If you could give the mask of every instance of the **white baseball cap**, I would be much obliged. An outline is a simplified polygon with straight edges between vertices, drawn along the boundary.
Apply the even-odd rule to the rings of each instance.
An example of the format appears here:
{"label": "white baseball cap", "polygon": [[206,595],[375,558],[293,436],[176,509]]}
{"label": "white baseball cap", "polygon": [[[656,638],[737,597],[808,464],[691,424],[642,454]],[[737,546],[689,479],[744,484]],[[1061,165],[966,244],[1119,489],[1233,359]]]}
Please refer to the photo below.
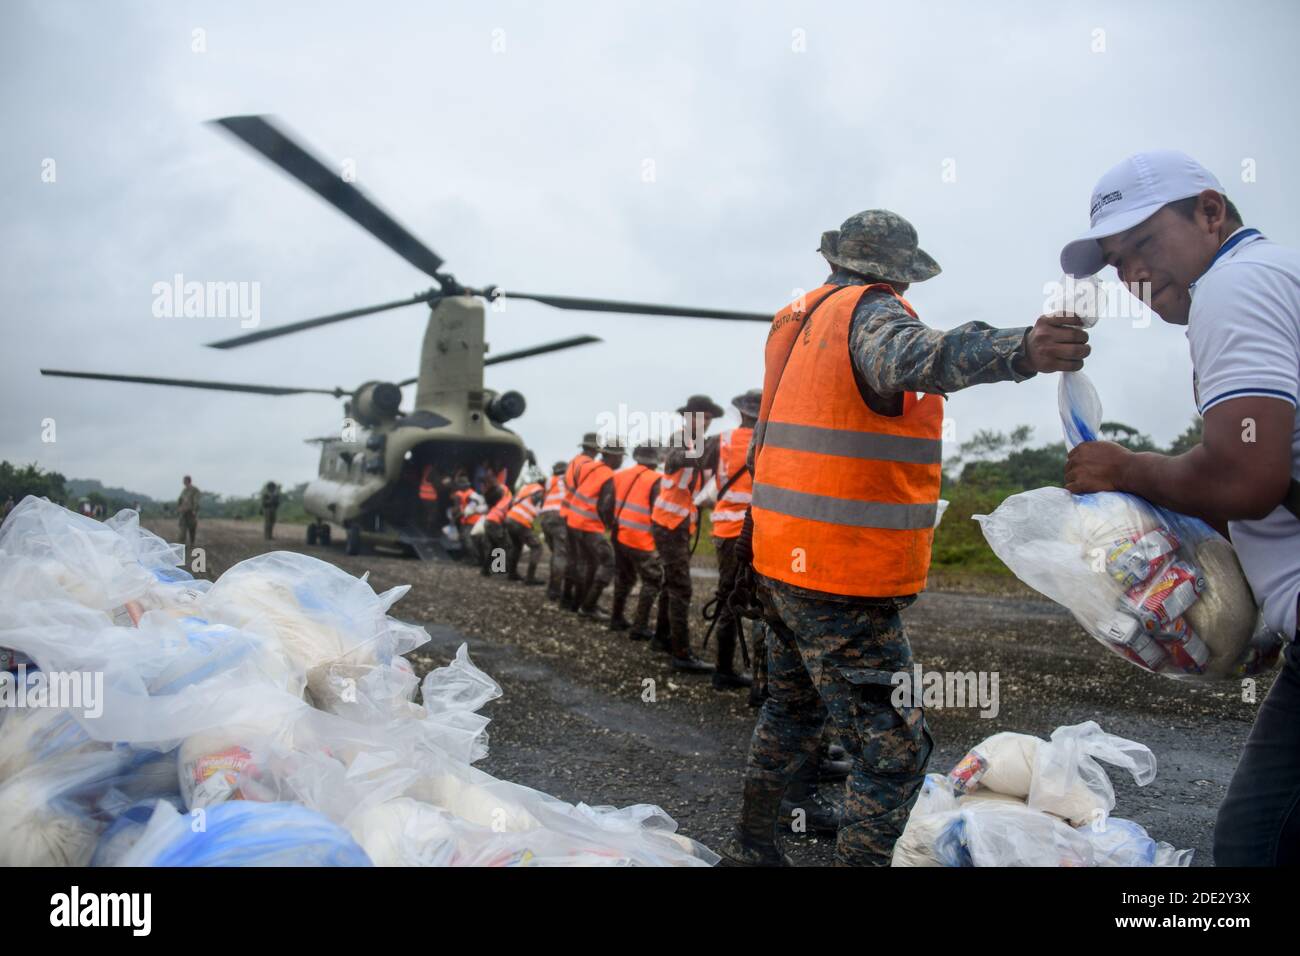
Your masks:
{"label": "white baseball cap", "polygon": [[1091,227],[1083,236],[1065,245],[1060,256],[1060,263],[1065,274],[1073,276],[1087,276],[1098,272],[1105,264],[1098,239],[1123,232],[1143,222],[1169,203],[1195,196],[1208,188],[1223,194],[1223,189],[1216,177],[1188,155],[1175,150],[1155,150],[1132,155],[1106,172],[1094,187],[1090,205]]}

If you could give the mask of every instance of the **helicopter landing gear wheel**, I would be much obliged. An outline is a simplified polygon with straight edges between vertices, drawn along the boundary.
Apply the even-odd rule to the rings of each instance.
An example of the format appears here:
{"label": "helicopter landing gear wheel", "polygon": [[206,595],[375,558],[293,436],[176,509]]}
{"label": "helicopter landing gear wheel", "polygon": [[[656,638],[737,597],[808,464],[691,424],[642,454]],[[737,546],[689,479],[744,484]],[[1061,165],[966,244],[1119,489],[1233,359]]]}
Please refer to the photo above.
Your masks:
{"label": "helicopter landing gear wheel", "polygon": [[331,542],[331,529],[330,525],[326,523],[322,523],[319,532],[319,537],[320,543],[324,546],[329,546]]}
{"label": "helicopter landing gear wheel", "polygon": [[307,526],[306,533],[306,542],[308,546],[313,546],[317,544],[318,536],[318,529],[316,524],[312,523]]}
{"label": "helicopter landing gear wheel", "polygon": [[347,534],[345,546],[345,553],[349,555],[358,555],[361,551],[361,533],[358,524],[350,524],[347,528]]}

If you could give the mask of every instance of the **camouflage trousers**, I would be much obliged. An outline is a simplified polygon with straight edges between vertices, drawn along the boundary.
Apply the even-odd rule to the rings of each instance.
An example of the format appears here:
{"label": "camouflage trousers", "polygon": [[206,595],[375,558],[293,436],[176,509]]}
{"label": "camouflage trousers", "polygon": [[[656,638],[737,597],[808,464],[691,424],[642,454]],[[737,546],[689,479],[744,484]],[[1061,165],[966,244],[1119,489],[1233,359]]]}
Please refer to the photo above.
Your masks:
{"label": "camouflage trousers", "polygon": [[662,587],[663,567],[655,550],[640,550],[615,543],[615,571],[612,614],[614,618],[622,617],[629,596],[639,577],[641,584],[634,617],[631,624],[642,631],[648,629],[650,613]]}
{"label": "camouflage trousers", "polygon": [[758,588],[769,626],[768,683],[771,696],[764,702],[751,740],[746,773],[752,779],[786,784],[807,758],[815,760],[828,716],[852,761],[836,852],[837,862],[846,865],[887,865],[919,791],[934,744],[919,706],[894,705],[892,675],[912,667],[912,654],[899,613],[905,599],[882,602],[821,600],[797,594],[777,583],[765,582]]}
{"label": "camouflage trousers", "polygon": [[743,621],[738,619],[726,604],[726,598],[733,590],[739,569],[737,553],[738,537],[724,538],[713,536],[719,575],[717,593],[720,597],[717,606],[717,615],[714,630],[717,650],[716,669],[724,673],[734,673],[735,650],[738,631],[743,640]]}
{"label": "camouflage trousers", "polygon": [[181,512],[179,515],[179,535],[181,543],[187,548],[191,548],[195,545],[197,526],[197,515],[191,512]]}
{"label": "camouflage trousers", "polygon": [[518,574],[518,565],[523,551],[527,548],[528,556],[527,578],[531,580],[535,578],[538,565],[540,561],[542,546],[531,526],[526,526],[508,518],[504,523],[508,534],[510,546],[507,558],[507,574],[513,577]]}
{"label": "camouflage trousers", "polygon": [[547,592],[548,597],[556,598],[560,596],[565,570],[567,547],[567,526],[563,517],[559,512],[544,512],[541,516],[541,524],[546,543],[551,551]]}
{"label": "camouflage trousers", "polygon": [[580,531],[569,526],[566,521],[565,532],[566,536],[565,559],[563,571],[564,590],[566,594],[571,591],[580,597],[582,592],[585,578],[585,568],[579,539]]}
{"label": "camouflage trousers", "polygon": [[667,632],[671,638],[673,655],[683,657],[690,652],[689,616],[692,587],[690,572],[691,561],[689,524],[684,520],[676,529],[668,529],[658,524],[652,524],[652,533],[663,567],[663,590],[660,597],[657,632],[662,635]]}
{"label": "camouflage trousers", "polygon": [[484,544],[482,555],[482,568],[485,573],[502,573],[506,572],[509,550],[509,541],[503,523],[483,519],[486,526],[483,538]]}
{"label": "camouflage trousers", "polygon": [[582,555],[583,575],[579,582],[579,603],[592,604],[614,577],[615,563],[613,548],[609,540],[603,532],[578,530],[570,528],[570,544],[572,548],[576,541],[577,551]]}

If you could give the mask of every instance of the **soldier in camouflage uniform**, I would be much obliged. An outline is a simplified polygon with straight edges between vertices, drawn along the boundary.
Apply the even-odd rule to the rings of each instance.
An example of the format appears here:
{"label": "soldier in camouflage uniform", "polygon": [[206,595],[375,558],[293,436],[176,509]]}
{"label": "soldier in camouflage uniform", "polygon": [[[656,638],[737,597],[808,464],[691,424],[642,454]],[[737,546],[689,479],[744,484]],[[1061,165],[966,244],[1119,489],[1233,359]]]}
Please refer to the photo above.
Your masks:
{"label": "soldier in camouflage uniform", "polygon": [[183,488],[178,498],[179,535],[188,561],[189,552],[195,545],[197,529],[197,521],[200,505],[200,491],[192,483],[191,476],[187,475],[183,477]]}
{"label": "soldier in camouflage uniform", "polygon": [[[546,595],[549,600],[557,602],[561,599],[566,564],[567,542],[567,526],[563,513],[559,510],[543,510],[540,516],[541,526],[546,543],[550,549],[551,553]],[[566,462],[560,461],[553,464],[553,475],[562,484],[567,466]]]}
{"label": "soldier in camouflage uniform", "polygon": [[264,539],[273,540],[273,531],[280,500],[279,490],[275,483],[268,481],[261,494],[260,509],[264,519]]}
{"label": "soldier in camouflage uniform", "polygon": [[[894,707],[892,675],[912,667],[912,654],[899,612],[917,597],[865,598],[812,591],[762,576],[754,582],[769,626],[768,663],[769,698],[764,702],[749,748],[741,822],[720,851],[729,862],[745,865],[787,864],[775,834],[780,801],[788,783],[806,759],[815,759],[828,717],[839,731],[852,762],[837,843],[837,862],[846,865],[887,865],[919,790],[933,745],[920,707]],[[852,311],[848,346],[859,394],[868,407],[879,415],[900,415],[905,392],[947,393],[976,384],[1024,380],[1039,372],[1079,369],[1088,352],[1087,335],[1072,317],[1041,316],[1033,327],[999,329],[974,321],[948,331],[930,328],[909,313],[887,289],[866,291]],[[886,282],[900,293],[911,283],[937,275],[940,267],[917,246],[915,229],[905,219],[885,210],[871,210],[849,218],[840,230],[824,233],[820,250],[833,269],[825,284],[845,286]],[[741,536],[741,561],[752,561],[753,512]],[[760,440],[756,435],[748,460],[753,470]],[[745,588],[756,575],[747,567],[739,587]],[[763,478],[761,467],[755,474],[756,495]]]}

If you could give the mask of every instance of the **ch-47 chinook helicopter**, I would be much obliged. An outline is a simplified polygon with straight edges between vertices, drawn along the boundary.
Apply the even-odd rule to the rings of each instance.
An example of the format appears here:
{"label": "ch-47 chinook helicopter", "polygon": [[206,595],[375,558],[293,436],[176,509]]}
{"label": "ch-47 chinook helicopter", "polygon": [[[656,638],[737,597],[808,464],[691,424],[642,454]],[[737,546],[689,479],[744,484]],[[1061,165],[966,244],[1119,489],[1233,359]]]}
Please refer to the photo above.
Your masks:
{"label": "ch-47 chinook helicopter", "polygon": [[[227,117],[212,121],[303,184],[437,283],[432,288],[403,299],[268,328],[208,344],[221,349],[240,347],[350,319],[417,304],[430,307],[417,376],[397,383],[369,381],[350,391],[339,388],[304,388],[43,369],[45,375],[273,395],[320,394],[347,399],[340,435],[307,440],[321,445],[318,477],[304,490],[304,509],[317,520],[307,528],[308,544],[329,544],[332,524],[345,528],[347,554],[359,553],[363,545],[396,546],[428,559],[455,538],[443,533],[449,502],[440,499],[430,508],[419,493],[422,480],[446,499],[444,480],[460,474],[504,473],[511,488],[525,466],[526,444],[505,425],[525,412],[525,398],[514,390],[499,394],[483,387],[483,367],[601,341],[587,334],[485,358],[484,302],[495,302],[507,294],[498,287],[468,288],[443,269],[444,261],[345,178],[331,170],[263,115]],[[509,298],[535,301],[560,309],[690,318],[771,322],[769,314],[511,292]],[[417,385],[413,408],[402,412],[402,387]]]}

